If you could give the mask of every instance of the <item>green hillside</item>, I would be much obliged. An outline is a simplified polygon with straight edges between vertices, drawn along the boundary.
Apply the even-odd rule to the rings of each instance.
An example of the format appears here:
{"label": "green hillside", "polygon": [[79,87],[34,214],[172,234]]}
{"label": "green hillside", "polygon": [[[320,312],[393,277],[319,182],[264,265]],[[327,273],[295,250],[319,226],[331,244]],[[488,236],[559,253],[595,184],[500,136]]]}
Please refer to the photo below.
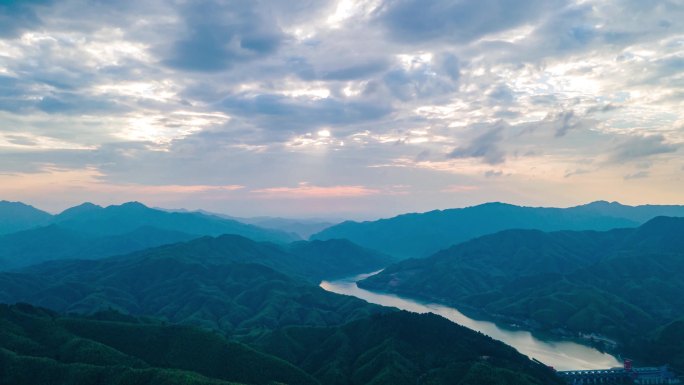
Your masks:
{"label": "green hillside", "polygon": [[256,351],[242,344],[227,341],[217,334],[190,327],[169,326],[118,316],[115,321],[91,318],[62,316],[47,310],[26,305],[0,306],[0,383],[5,384],[221,384],[237,383],[252,384],[317,384],[315,380],[301,370],[277,358]]}
{"label": "green hillside", "polygon": [[98,261],[80,261],[46,264],[21,273],[0,273],[0,303],[26,302],[61,312],[91,313],[112,308],[128,314],[153,316],[174,323],[187,324],[220,330],[229,334],[242,334],[257,333],[289,325],[338,325],[382,309],[355,298],[336,295],[314,286],[290,278],[261,265],[228,263],[214,264],[181,257],[173,258],[113,259]]}
{"label": "green hillside", "polygon": [[310,328],[294,327],[276,331],[259,339],[255,345],[268,352],[298,365],[324,383],[330,385],[363,384],[411,385],[416,384],[468,384],[477,385],[500,384],[533,384],[546,385],[562,383],[551,370],[526,358],[504,344],[433,314],[418,314],[401,311],[375,316],[352,322],[341,327],[327,328]]}
{"label": "green hillside", "polygon": [[153,227],[141,227],[128,233],[118,235],[96,236],[90,234],[64,228],[55,224],[51,225],[0,236],[0,270],[15,269],[47,261],[65,259],[97,259],[115,255],[128,253],[166,244],[190,240],[199,236],[173,231],[163,230]]}

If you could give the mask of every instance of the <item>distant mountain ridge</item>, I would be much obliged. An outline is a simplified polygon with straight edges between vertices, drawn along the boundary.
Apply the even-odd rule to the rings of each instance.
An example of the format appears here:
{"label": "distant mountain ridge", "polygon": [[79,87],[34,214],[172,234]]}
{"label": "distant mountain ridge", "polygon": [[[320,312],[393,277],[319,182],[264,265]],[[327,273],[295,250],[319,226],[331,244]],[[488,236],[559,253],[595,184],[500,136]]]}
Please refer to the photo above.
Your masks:
{"label": "distant mountain ridge", "polygon": [[235,234],[245,236],[255,240],[262,240],[280,242],[289,242],[297,239],[291,235],[280,231],[269,230],[227,219],[200,213],[172,213],[150,208],[138,202],[129,202],[123,204],[103,207],[87,203],[67,210],[55,216],[53,222],[69,229],[100,235],[114,235],[126,233],[144,226],[150,226],[165,230],[182,232],[192,234],[217,236],[223,234]]}
{"label": "distant mountain ridge", "polygon": [[[120,205],[102,207],[88,202],[66,210],[54,216],[20,203],[0,202],[0,223],[5,223],[5,229],[25,229],[0,235],[0,270],[14,269],[45,261],[68,258],[95,259],[188,240],[203,236],[216,236],[224,234],[235,234],[259,241],[267,241],[279,243],[287,243],[301,239],[295,235],[276,230],[266,229],[236,221],[198,213],[172,213],[149,208],[139,202],[131,202]],[[21,215],[9,215],[18,211],[25,213]]]}
{"label": "distant mountain ridge", "polygon": [[88,202],[67,209],[55,216],[19,202],[0,201],[0,235],[31,229],[53,224],[69,229],[93,235],[118,235],[127,233],[142,227],[154,227],[162,230],[182,232],[187,234],[208,235],[235,234],[245,236],[253,239],[280,242],[291,242],[300,238],[279,230],[266,229],[229,219],[197,212],[171,212],[150,208],[139,202],[131,202],[104,207]]}
{"label": "distant mountain ridge", "polygon": [[365,222],[357,222],[349,221],[333,226],[313,235],[310,239],[344,238],[362,246],[381,251],[399,258],[414,258],[428,256],[440,250],[467,240],[509,229],[535,229],[543,231],[578,230],[609,230],[615,228],[635,227],[652,218],[660,215],[677,216],[684,216],[684,206],[628,206],[613,202],[598,201],[585,205],[568,208],[553,208],[525,207],[496,202],[458,209],[437,210],[424,213],[404,214],[391,218]]}
{"label": "distant mountain ridge", "polygon": [[0,203],[0,234],[6,234],[24,230],[50,223],[52,215],[46,212],[20,202],[11,202],[2,200]]}

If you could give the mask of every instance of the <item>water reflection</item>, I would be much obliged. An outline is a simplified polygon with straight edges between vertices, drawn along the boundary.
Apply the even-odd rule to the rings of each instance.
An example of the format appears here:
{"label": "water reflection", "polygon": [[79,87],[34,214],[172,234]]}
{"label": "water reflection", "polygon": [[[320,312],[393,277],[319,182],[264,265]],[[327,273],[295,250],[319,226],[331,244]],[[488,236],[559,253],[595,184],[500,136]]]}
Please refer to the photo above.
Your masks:
{"label": "water reflection", "polygon": [[324,281],[319,285],[325,290],[336,293],[358,297],[370,303],[393,307],[418,313],[432,312],[469,328],[480,332],[514,347],[520,352],[530,357],[538,360],[559,370],[586,369],[598,369],[615,367],[621,365],[614,356],[584,345],[567,341],[540,340],[527,331],[502,329],[492,322],[475,320],[466,316],[454,308],[434,303],[424,303],[390,294],[381,294],[362,289],[357,286],[356,282],[376,273],[376,272],[333,281]]}

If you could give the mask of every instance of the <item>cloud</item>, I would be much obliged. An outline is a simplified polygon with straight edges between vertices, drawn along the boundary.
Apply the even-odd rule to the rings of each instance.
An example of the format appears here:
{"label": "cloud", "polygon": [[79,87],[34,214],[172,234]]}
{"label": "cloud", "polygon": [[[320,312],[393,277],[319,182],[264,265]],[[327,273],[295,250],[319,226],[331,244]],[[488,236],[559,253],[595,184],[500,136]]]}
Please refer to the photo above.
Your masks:
{"label": "cloud", "polygon": [[448,154],[448,158],[481,158],[483,162],[493,165],[503,163],[506,155],[499,145],[503,139],[503,135],[504,125],[500,123],[474,138],[467,145],[457,147]]}
{"label": "cloud", "polygon": [[450,193],[460,193],[476,191],[480,189],[480,187],[479,186],[469,185],[450,185],[445,188],[441,190],[441,192]]}
{"label": "cloud", "polygon": [[[187,1],[62,1],[0,1],[0,173],[15,175],[22,185],[39,178],[76,186],[86,175],[101,186],[151,186],[150,200],[156,190],[169,202],[201,208],[204,203],[222,211],[239,210],[296,215],[314,207],[286,196],[307,190],[291,182],[303,180],[331,195],[337,187],[361,188],[381,193],[318,200],[317,211],[345,202],[340,211],[391,213],[477,203],[474,199],[508,200],[512,191],[526,191],[531,185],[544,187],[518,196],[535,204],[626,196],[635,203],[644,193],[628,194],[629,187],[681,191],[681,171],[673,161],[684,134],[682,66],[684,9],[669,1],[646,5],[639,1],[450,1],[382,0],[300,2],[231,0]],[[598,187],[631,174],[624,164],[636,169],[648,162],[649,178],[632,179],[625,191]],[[569,189],[567,178],[590,169],[592,173],[577,178],[597,180],[577,190]],[[444,186],[482,186],[476,195],[440,193]],[[234,191],[200,190],[185,186],[246,186]],[[244,202],[258,195],[261,207],[249,210]],[[394,185],[422,186],[415,189],[392,193]],[[4,179],[0,193],[8,192],[11,179]],[[88,191],[105,198],[107,188]],[[62,197],[82,196],[67,188]],[[664,200],[665,193],[648,195]]]}
{"label": "cloud", "polygon": [[207,72],[226,70],[234,64],[253,60],[275,52],[283,41],[284,35],[277,25],[277,21],[267,17],[268,13],[260,12],[255,2],[245,0],[226,3],[217,1],[195,2],[187,3],[179,12],[184,21],[186,28],[185,36],[173,43],[165,63],[171,67],[185,70]]}
{"label": "cloud", "polygon": [[8,38],[15,37],[23,31],[31,28],[35,28],[41,25],[42,21],[36,12],[36,8],[52,4],[52,0],[5,0],[0,3],[0,38]]}
{"label": "cloud", "polygon": [[641,179],[646,178],[650,176],[650,173],[647,171],[636,171],[638,172],[631,173],[624,176],[624,179],[627,180]]}
{"label": "cloud", "polygon": [[329,198],[342,198],[359,197],[380,194],[379,190],[373,189],[363,186],[358,185],[352,186],[320,186],[310,185],[306,183],[301,183],[296,187],[274,187],[252,190],[258,197],[263,198],[275,199],[282,198],[288,199]]}
{"label": "cloud", "polygon": [[577,127],[578,125],[578,120],[573,110],[565,111],[558,114],[549,116],[547,120],[553,121],[555,126],[555,132],[554,136],[558,138],[566,135],[568,131]]}
{"label": "cloud", "polygon": [[660,134],[645,136],[634,136],[625,140],[613,149],[609,156],[609,162],[619,163],[628,162],[654,156],[676,152],[679,149],[680,145],[668,142],[664,136]]}
{"label": "cloud", "polygon": [[378,18],[386,27],[391,38],[404,42],[410,43],[427,40],[439,40],[453,42],[469,42],[490,34],[506,30],[527,22],[533,22],[548,9],[559,4],[554,1],[538,1],[534,0],[518,2],[513,2],[505,0],[467,1],[446,2],[442,1],[400,0],[387,0],[381,6]]}

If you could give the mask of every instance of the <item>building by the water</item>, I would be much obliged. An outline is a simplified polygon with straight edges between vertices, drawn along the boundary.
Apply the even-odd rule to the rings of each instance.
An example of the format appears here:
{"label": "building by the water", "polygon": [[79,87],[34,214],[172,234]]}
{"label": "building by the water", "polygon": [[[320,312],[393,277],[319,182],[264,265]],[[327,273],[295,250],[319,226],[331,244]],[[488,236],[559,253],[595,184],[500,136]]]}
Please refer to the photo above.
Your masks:
{"label": "building by the water", "polygon": [[624,367],[619,368],[592,370],[584,370],[558,371],[557,374],[569,384],[574,385],[601,384],[632,384],[643,385],[680,384],[682,383],[676,376],[667,366],[653,367],[632,367],[632,360],[625,360]]}

